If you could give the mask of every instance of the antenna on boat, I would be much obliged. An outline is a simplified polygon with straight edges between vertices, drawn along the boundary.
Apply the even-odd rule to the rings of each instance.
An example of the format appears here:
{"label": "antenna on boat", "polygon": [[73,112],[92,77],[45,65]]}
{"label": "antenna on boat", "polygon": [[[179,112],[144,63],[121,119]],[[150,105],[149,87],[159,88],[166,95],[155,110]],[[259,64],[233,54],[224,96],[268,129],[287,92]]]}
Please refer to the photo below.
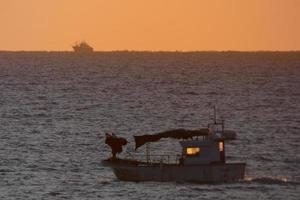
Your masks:
{"label": "antenna on boat", "polygon": [[216,112],[216,108],[215,104],[213,108],[214,110],[214,124],[217,124],[217,116]]}
{"label": "antenna on boat", "polygon": [[224,128],[225,126],[224,121],[225,121],[222,117],[221,121],[222,125],[222,133],[224,133]]}

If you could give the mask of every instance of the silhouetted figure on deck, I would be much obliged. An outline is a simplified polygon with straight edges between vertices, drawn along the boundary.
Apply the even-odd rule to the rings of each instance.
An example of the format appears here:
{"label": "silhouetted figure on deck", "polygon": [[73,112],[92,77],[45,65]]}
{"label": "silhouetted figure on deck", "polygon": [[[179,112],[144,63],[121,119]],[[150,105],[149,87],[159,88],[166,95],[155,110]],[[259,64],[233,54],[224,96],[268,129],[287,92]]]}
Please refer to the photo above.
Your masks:
{"label": "silhouetted figure on deck", "polygon": [[126,139],[121,137],[117,137],[116,135],[112,133],[113,134],[106,133],[106,137],[105,142],[107,144],[111,147],[112,153],[112,158],[115,159],[116,159],[116,155],[117,153],[121,153],[122,151],[122,146],[127,144],[127,140]]}

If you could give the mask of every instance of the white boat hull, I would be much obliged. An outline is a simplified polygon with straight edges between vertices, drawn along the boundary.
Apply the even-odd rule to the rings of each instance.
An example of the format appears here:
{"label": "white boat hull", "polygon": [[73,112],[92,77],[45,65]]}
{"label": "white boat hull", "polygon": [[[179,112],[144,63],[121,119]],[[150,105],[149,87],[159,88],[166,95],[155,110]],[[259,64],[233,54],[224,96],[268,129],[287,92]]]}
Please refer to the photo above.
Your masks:
{"label": "white boat hull", "polygon": [[168,181],[181,182],[187,182],[210,183],[231,182],[241,180],[244,178],[245,168],[245,163],[219,163],[209,164],[195,165],[163,164],[134,164],[118,162],[104,161],[103,163],[108,166],[112,168],[114,173],[118,179],[125,181],[133,181],[137,182],[142,181],[153,181],[164,182]]}

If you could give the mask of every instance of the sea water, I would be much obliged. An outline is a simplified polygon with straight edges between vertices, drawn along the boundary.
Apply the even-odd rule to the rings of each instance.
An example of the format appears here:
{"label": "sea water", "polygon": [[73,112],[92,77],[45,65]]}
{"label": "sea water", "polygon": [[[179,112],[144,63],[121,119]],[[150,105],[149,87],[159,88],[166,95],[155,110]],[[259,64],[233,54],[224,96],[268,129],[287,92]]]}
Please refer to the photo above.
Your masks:
{"label": "sea water", "polygon": [[[0,52],[0,199],[165,199],[300,199],[300,52],[193,52],[189,53],[171,52],[125,52],[98,52],[82,55],[69,52]],[[101,164],[101,160],[110,156],[110,148],[104,144],[104,133],[112,133],[127,138],[129,142],[120,156],[135,154],[133,135],[149,134],[176,128],[195,129],[206,127],[212,116],[213,106],[217,107],[218,117],[224,119],[226,128],[237,132],[237,140],[226,143],[227,161],[243,161],[247,163],[245,180],[236,183],[211,185],[185,183],[125,182],[117,180],[112,171]],[[150,145],[151,151],[158,154],[180,154],[180,147],[178,141],[170,139]],[[144,154],[144,150],[141,146],[138,153]]]}

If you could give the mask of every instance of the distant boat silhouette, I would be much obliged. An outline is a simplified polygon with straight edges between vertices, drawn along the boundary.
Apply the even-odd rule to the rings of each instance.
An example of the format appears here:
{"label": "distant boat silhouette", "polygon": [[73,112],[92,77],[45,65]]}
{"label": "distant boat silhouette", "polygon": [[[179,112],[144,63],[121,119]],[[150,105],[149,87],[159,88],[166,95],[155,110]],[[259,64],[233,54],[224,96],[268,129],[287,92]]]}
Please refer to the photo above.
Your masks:
{"label": "distant boat silhouette", "polygon": [[81,53],[89,53],[93,52],[93,48],[88,44],[84,41],[80,42],[79,45],[76,41],[76,43],[73,47],[74,52]]}

